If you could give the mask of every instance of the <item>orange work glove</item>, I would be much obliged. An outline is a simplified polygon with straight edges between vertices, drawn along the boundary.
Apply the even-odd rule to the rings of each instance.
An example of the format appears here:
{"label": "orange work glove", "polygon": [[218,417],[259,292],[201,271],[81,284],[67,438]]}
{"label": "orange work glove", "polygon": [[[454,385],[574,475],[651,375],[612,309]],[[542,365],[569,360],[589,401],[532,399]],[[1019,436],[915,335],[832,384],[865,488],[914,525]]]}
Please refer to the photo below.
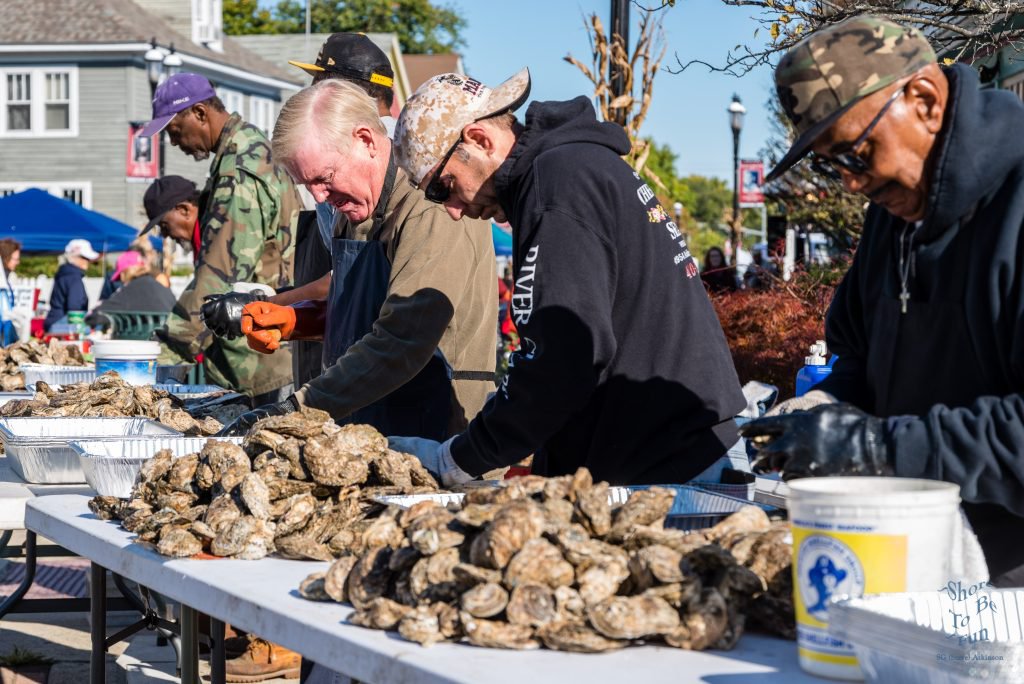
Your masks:
{"label": "orange work glove", "polygon": [[271,353],[280,347],[280,341],[289,339],[294,331],[296,322],[295,312],[291,307],[278,305],[264,301],[257,301],[247,304],[243,309],[240,324],[241,331],[247,337],[247,342],[251,349],[266,354]]}

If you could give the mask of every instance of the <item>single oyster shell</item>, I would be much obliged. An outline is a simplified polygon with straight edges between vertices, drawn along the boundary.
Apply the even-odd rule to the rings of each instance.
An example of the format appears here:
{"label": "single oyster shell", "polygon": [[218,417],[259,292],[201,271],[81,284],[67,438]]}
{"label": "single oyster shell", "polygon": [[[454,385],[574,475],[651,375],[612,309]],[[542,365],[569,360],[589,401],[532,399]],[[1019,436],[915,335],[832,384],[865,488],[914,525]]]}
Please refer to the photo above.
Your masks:
{"label": "single oyster shell", "polygon": [[139,481],[154,481],[162,478],[169,470],[173,462],[173,457],[170,450],[166,449],[157,452],[152,458],[144,462],[140,468],[139,477]]}
{"label": "single oyster shell", "polygon": [[[321,435],[307,441],[304,450],[304,462],[312,477],[317,483],[335,486],[346,486],[365,482],[369,473],[367,462],[362,457],[362,452],[345,451],[349,441],[345,432],[339,432],[332,435]],[[361,426],[344,426],[348,428]]]}
{"label": "single oyster shell", "polygon": [[391,630],[396,628],[401,620],[411,613],[414,609],[384,597],[380,597],[370,601],[364,608],[355,611],[349,618],[350,623],[367,628],[383,630]]}
{"label": "single oyster shell", "polygon": [[664,633],[665,642],[674,647],[692,650],[702,650],[712,647],[724,638],[729,627],[728,608],[724,598],[714,589],[704,590],[698,604],[691,607],[683,617],[681,624],[677,628]]}
{"label": "single oyster shell", "polygon": [[539,505],[530,499],[519,499],[505,505],[483,532],[473,540],[470,550],[470,559],[473,564],[489,568],[504,569],[514,555],[531,539],[539,537],[543,531],[545,522],[543,512]]}
{"label": "single oyster shell", "polygon": [[315,601],[329,601],[333,599],[326,593],[324,587],[325,581],[324,579],[325,573],[321,572],[311,574],[300,583],[299,590],[300,595],[304,598]]}
{"label": "single oyster shell", "polygon": [[334,556],[326,545],[318,542],[300,532],[291,535],[274,537],[274,545],[278,554],[285,558],[295,560],[304,560],[308,559],[324,561],[332,561]]}
{"label": "single oyster shell", "polygon": [[335,560],[328,569],[324,578],[324,589],[329,597],[334,600],[340,602],[345,602],[348,600],[346,588],[349,575],[358,560],[355,556],[344,556]]}
{"label": "single oyster shell", "polygon": [[191,485],[199,462],[199,454],[189,454],[173,460],[166,477],[168,483],[172,486],[178,488],[182,488]]}
{"label": "single oyster shell", "polygon": [[627,642],[609,639],[599,634],[588,626],[578,622],[554,622],[541,626],[537,631],[537,635],[548,649],[580,653],[595,653],[619,649],[624,647]]}
{"label": "single oyster shell", "polygon": [[442,633],[437,610],[431,605],[421,605],[410,611],[399,621],[398,630],[400,635],[407,640],[417,642],[424,646],[428,646],[446,640]]}
{"label": "single oyster shell", "polygon": [[528,625],[536,627],[554,621],[557,616],[556,603],[553,593],[549,587],[537,584],[523,584],[515,587],[512,591],[506,609],[507,618],[510,623]]}
{"label": "single oyster shell", "polygon": [[199,540],[186,529],[176,527],[162,531],[156,550],[162,555],[176,557],[188,557],[202,552],[202,545]]}
{"label": "single oyster shell", "polygon": [[462,627],[470,643],[481,647],[527,650],[537,649],[541,645],[533,638],[534,630],[529,626],[482,619],[477,618],[463,611],[460,615]]}
{"label": "single oyster shell", "polygon": [[230,525],[241,517],[241,510],[229,494],[222,494],[212,500],[205,514],[203,519],[211,528],[217,532],[221,531]]}
{"label": "single oyster shell", "polygon": [[589,605],[587,611],[588,619],[597,631],[607,637],[615,639],[637,639],[647,636],[672,633],[680,627],[680,617],[678,612],[667,602],[660,598],[640,595],[629,597],[611,597],[597,604]]}
{"label": "single oyster shell", "polygon": [[763,509],[758,506],[748,505],[741,508],[711,528],[707,534],[711,541],[718,541],[752,532],[766,531],[770,528],[771,523]]}
{"label": "single oyster shell", "polygon": [[677,493],[670,489],[658,487],[652,487],[645,490],[634,491],[623,505],[614,511],[612,528],[609,536],[611,540],[622,541],[632,528],[638,525],[661,527],[666,516],[671,509]]}
{"label": "single oyster shell", "polygon": [[386,593],[391,574],[388,568],[388,563],[392,550],[386,546],[369,549],[357,562],[349,573],[346,588],[349,601],[357,608],[363,608],[373,599],[382,596]]}
{"label": "single oyster shell", "polygon": [[590,534],[599,537],[606,535],[611,529],[611,511],[608,495],[609,485],[605,482],[601,482],[584,491],[578,493],[575,504],[577,517]]}
{"label": "single oyster shell", "polygon": [[489,582],[478,584],[466,592],[461,596],[460,603],[462,610],[471,615],[478,618],[489,618],[500,614],[508,604],[509,596],[507,591],[499,584]]}
{"label": "single oyster shell", "polygon": [[240,495],[243,503],[254,517],[265,520],[270,518],[270,499],[268,487],[262,478],[257,474],[249,472],[242,481],[240,488]]}
{"label": "single oyster shell", "polygon": [[558,548],[544,538],[530,539],[511,560],[505,570],[504,581],[505,586],[511,589],[523,584],[543,584],[552,588],[573,585],[575,574],[573,566],[566,561]]}
{"label": "single oyster shell", "polygon": [[116,519],[120,517],[118,513],[121,507],[122,500],[116,497],[110,496],[98,496],[91,498],[88,504],[89,508],[99,519],[104,520]]}
{"label": "single oyster shell", "polygon": [[316,509],[317,502],[314,497],[308,493],[300,493],[287,498],[284,510],[277,519],[277,529],[279,535],[288,535],[303,528],[309,521]]}
{"label": "single oyster shell", "polygon": [[580,595],[586,604],[590,606],[601,602],[617,593],[622,584],[629,576],[629,572],[625,563],[615,560],[610,560],[605,563],[588,567],[577,574],[577,581]]}

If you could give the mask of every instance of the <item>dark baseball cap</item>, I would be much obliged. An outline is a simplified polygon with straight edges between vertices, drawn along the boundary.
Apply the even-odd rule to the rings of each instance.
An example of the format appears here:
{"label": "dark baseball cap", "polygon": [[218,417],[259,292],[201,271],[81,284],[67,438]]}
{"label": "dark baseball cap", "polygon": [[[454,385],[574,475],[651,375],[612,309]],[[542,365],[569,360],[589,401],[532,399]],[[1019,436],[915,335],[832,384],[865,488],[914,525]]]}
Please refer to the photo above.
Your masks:
{"label": "dark baseball cap", "polygon": [[314,77],[326,72],[347,78],[366,81],[390,88],[394,83],[394,73],[386,54],[365,35],[360,33],[335,33],[325,41],[314,64],[304,63],[290,60],[289,63],[302,69]]}
{"label": "dark baseball cap", "polygon": [[817,31],[792,48],[781,60],[775,72],[776,87],[781,105],[794,127],[797,138],[783,158],[764,180],[768,182],[780,176],[808,153],[815,140],[861,99],[888,86],[936,61],[936,54],[925,37],[919,31],[873,15],[858,15]]}
{"label": "dark baseball cap", "polygon": [[166,213],[181,203],[192,199],[198,192],[195,184],[186,178],[176,175],[171,175],[156,179],[147,189],[143,199],[144,207],[149,221],[140,234],[144,234],[156,226]]}
{"label": "dark baseball cap", "polygon": [[148,137],[160,132],[176,114],[198,103],[216,96],[216,92],[207,78],[194,73],[179,73],[168,78],[158,86],[154,94],[152,119],[142,129],[138,135]]}

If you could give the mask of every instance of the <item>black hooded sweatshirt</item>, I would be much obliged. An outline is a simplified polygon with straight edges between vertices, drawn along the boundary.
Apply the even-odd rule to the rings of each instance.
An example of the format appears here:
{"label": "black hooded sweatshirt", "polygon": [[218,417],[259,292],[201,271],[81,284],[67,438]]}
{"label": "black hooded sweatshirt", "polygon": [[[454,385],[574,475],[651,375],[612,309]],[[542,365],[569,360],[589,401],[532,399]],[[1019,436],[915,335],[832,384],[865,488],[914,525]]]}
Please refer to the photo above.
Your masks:
{"label": "black hooded sweatshirt", "polygon": [[[872,203],[852,267],[839,287],[826,320],[827,343],[839,356],[831,374],[819,387],[876,414],[887,417],[887,441],[893,450],[897,475],[945,480],[960,485],[965,511],[980,540],[994,581],[1006,586],[1024,584],[1024,436],[1024,212],[1024,106],[1014,93],[979,89],[977,72],[961,64],[945,70],[951,88],[943,128],[937,139],[925,220],[916,228]],[[905,283],[909,300],[904,314],[898,298]],[[901,269],[900,240],[904,254]]]}
{"label": "black hooded sweatshirt", "polygon": [[586,465],[596,479],[618,484],[679,483],[688,481],[725,453],[738,438],[733,418],[745,405],[725,338],[698,273],[698,268],[678,230],[651,189],[621,157],[631,149],[622,127],[598,121],[587,97],[564,102],[535,102],[528,108],[524,130],[493,179],[499,200],[513,228],[515,285],[512,298],[513,318],[520,335],[521,349],[512,356],[508,375],[491,400],[451,446],[452,457],[463,470],[474,475],[515,463],[533,452],[533,473],[559,476]]}

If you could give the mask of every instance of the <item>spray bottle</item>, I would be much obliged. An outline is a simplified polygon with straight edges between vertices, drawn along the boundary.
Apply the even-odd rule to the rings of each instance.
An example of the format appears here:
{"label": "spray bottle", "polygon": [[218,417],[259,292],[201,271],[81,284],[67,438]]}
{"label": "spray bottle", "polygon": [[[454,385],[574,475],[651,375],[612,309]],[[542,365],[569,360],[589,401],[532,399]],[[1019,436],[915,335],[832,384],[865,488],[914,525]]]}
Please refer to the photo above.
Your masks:
{"label": "spray bottle", "polygon": [[831,371],[837,356],[833,354],[831,360],[825,361],[828,353],[826,342],[820,339],[810,346],[810,355],[805,358],[805,365],[796,373],[795,396],[802,396],[820,382],[826,378]]}

